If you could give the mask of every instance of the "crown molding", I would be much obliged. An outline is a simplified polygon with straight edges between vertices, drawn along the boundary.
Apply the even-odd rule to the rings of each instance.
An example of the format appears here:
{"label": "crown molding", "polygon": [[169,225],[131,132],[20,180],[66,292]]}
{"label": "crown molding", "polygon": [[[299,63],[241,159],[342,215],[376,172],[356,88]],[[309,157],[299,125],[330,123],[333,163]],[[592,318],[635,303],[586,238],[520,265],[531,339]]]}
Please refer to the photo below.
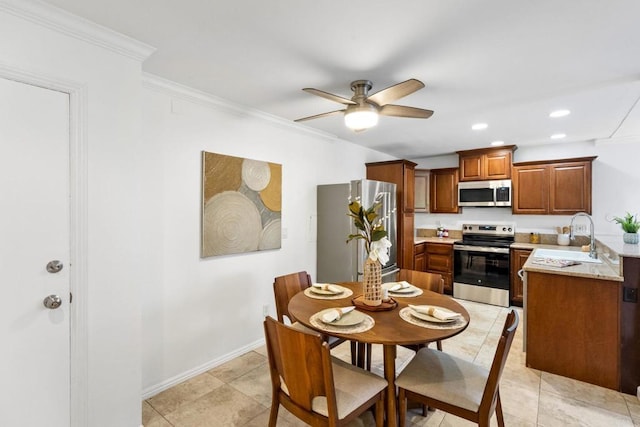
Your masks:
{"label": "crown molding", "polygon": [[257,110],[210,94],[163,78],[153,74],[142,72],[142,85],[147,88],[165,93],[173,97],[181,99],[208,107],[212,107],[241,117],[251,116],[255,118],[267,121],[279,126],[332,141],[340,139],[335,135],[304,126],[292,121]]}
{"label": "crown molding", "polygon": [[156,49],[151,46],[83,18],[77,16],[39,0],[0,0],[0,11],[8,13],[43,26],[58,32],[106,49],[139,61],[145,61]]}

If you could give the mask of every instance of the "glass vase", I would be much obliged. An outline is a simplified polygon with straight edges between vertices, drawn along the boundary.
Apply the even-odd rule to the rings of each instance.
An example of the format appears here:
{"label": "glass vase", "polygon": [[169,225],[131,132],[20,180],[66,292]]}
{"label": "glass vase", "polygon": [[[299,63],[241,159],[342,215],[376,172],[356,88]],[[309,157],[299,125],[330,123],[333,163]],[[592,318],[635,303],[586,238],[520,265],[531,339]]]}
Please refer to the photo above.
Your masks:
{"label": "glass vase", "polygon": [[381,275],[382,266],[379,261],[367,258],[364,265],[363,278],[363,303],[370,306],[376,306],[381,305],[382,301],[382,273]]}

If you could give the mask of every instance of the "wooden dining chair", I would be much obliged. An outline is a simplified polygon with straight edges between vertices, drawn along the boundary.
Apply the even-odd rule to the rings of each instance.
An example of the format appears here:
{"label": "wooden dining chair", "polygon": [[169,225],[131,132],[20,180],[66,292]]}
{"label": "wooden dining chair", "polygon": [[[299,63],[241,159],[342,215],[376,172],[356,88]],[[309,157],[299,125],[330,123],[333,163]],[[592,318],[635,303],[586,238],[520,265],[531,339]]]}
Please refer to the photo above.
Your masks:
{"label": "wooden dining chair", "polygon": [[331,356],[328,343],[317,333],[306,333],[277,321],[271,317],[266,317],[264,325],[272,387],[272,398],[269,422],[270,427],[276,426],[280,404],[298,418],[311,426],[341,426],[345,425],[375,405],[376,427],[383,427],[384,406],[387,381],[376,375]]}
{"label": "wooden dining chair", "polygon": [[[419,288],[443,294],[444,292],[444,280],[440,274],[419,271],[406,269],[400,269],[397,276],[397,281],[405,281]],[[419,344],[415,345],[405,345],[404,347],[417,351],[427,346],[427,344]],[[442,351],[442,341],[436,341],[436,345],[438,350]]]}
{"label": "wooden dining chair", "polygon": [[490,370],[443,352],[425,348],[421,349],[396,379],[399,395],[399,409],[400,427],[404,427],[406,415],[407,399],[450,413],[476,423],[481,427],[490,426],[490,419],[495,411],[499,427],[504,427],[504,422],[499,391],[499,383],[519,321],[518,313],[512,309],[507,316]]}
{"label": "wooden dining chair", "polygon": [[[312,330],[297,322],[295,318],[291,315],[288,309],[289,302],[292,297],[298,293],[303,291],[312,285],[312,281],[310,275],[305,271],[298,272],[276,277],[273,284],[276,310],[278,321],[285,323],[285,318],[294,328],[311,333]],[[323,337],[329,344],[330,348],[334,348],[347,340],[327,335]],[[350,342],[351,350],[351,360],[354,365],[357,363],[357,350],[358,352],[357,342]]]}

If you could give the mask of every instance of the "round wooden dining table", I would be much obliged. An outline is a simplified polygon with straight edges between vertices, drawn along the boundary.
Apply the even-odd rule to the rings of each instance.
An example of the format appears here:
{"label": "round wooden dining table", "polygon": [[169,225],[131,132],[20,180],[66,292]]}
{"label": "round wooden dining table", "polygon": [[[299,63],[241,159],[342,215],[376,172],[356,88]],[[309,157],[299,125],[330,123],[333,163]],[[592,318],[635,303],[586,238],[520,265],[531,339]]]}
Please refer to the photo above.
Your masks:
{"label": "round wooden dining table", "polygon": [[[394,295],[393,299],[397,302],[397,307],[387,311],[370,311],[359,308],[356,309],[372,317],[374,324],[372,328],[363,332],[347,333],[336,332],[336,327],[329,331],[316,327],[310,320],[313,315],[327,308],[342,307],[353,305],[351,300],[362,294],[362,284],[355,282],[338,283],[338,285],[351,289],[354,293],[343,298],[325,299],[311,298],[301,291],[291,299],[288,306],[290,314],[300,323],[323,334],[363,343],[379,344],[383,345],[384,376],[388,383],[386,411],[387,415],[387,425],[393,427],[397,426],[397,413],[395,379],[395,372],[396,346],[428,343],[453,337],[466,329],[469,323],[469,314],[465,308],[449,296],[426,290],[421,295],[410,297],[402,297]],[[442,307],[461,314],[465,320],[460,327],[448,328],[428,327],[427,321],[420,326],[409,322],[401,318],[399,311],[410,304],[415,305],[429,305]]]}

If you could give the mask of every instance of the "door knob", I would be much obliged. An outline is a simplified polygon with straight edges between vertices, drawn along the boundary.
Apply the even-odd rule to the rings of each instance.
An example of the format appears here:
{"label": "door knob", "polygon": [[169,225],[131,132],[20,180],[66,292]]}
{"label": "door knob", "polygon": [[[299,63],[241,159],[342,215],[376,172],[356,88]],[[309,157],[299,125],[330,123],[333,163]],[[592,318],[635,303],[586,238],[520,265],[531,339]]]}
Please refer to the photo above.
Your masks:
{"label": "door knob", "polygon": [[43,301],[43,304],[46,308],[51,309],[56,309],[60,307],[62,303],[62,299],[57,295],[50,295],[46,297],[45,297]]}

